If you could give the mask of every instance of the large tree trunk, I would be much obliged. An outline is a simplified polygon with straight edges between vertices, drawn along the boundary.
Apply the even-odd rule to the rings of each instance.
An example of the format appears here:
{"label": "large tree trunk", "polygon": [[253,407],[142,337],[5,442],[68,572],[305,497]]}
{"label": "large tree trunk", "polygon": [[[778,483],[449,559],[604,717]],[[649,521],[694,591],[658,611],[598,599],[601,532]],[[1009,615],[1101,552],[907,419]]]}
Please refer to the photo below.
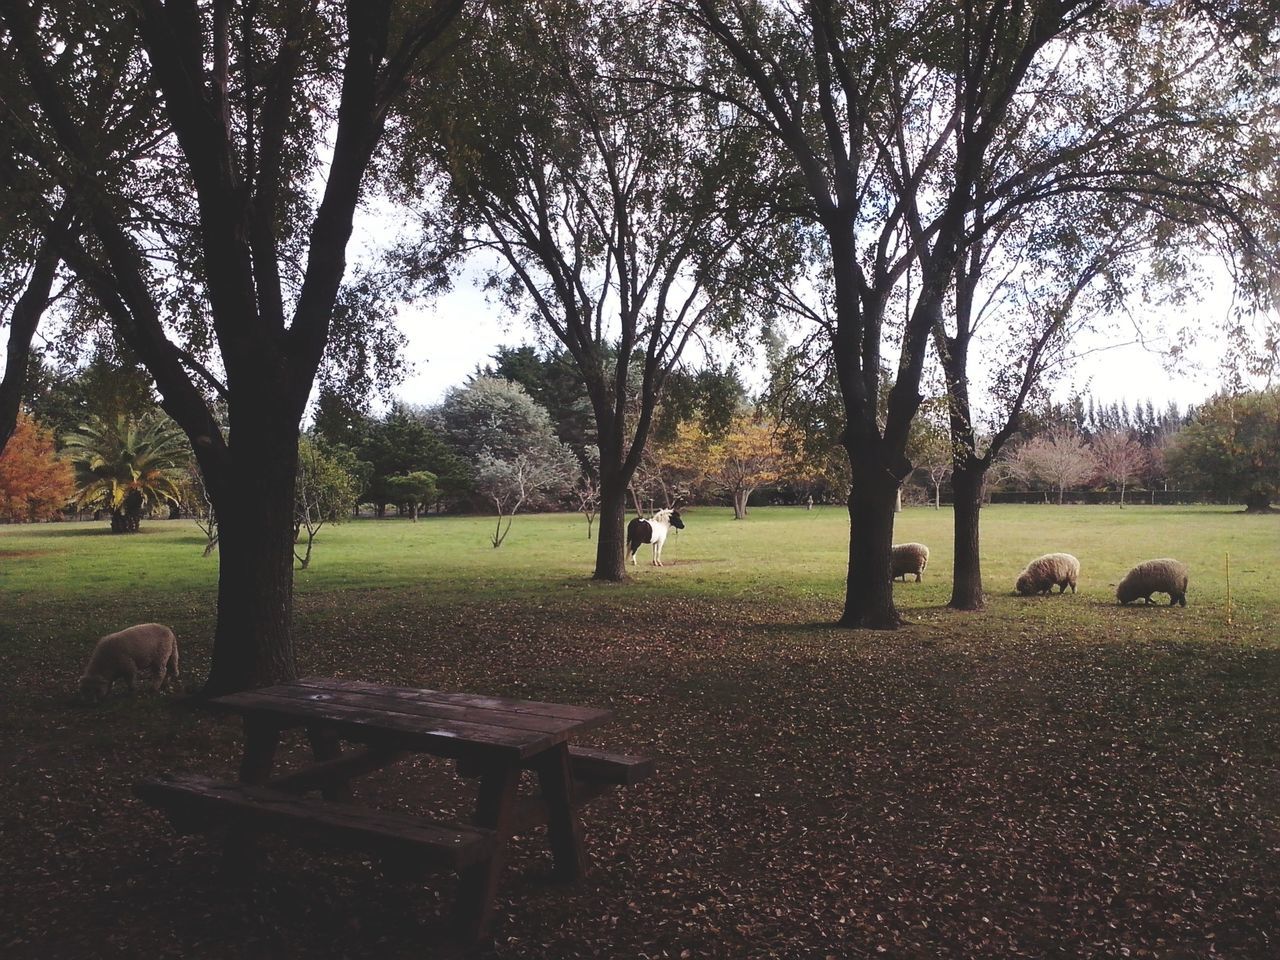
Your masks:
{"label": "large tree trunk", "polygon": [[[14,306],[10,318],[5,364],[0,383],[0,453],[4,449],[15,428],[22,395],[26,387],[32,339],[48,304],[59,261],[52,241],[46,238],[39,247],[25,290]],[[64,226],[70,220],[65,211],[59,214],[58,224]]]}
{"label": "large tree trunk", "polygon": [[734,520],[746,519],[746,503],[749,496],[749,491],[743,490],[735,490],[733,494]]}
{"label": "large tree trunk", "polygon": [[1261,493],[1250,493],[1245,496],[1246,512],[1251,513],[1263,513],[1270,512],[1271,508],[1271,496]]}
{"label": "large tree trunk", "polygon": [[955,469],[952,479],[954,499],[954,545],[953,590],[948,606],[953,609],[974,611],[984,608],[979,539],[980,516],[985,470],[981,465]]}
{"label": "large tree trunk", "polygon": [[292,524],[297,457],[297,422],[271,425],[234,424],[224,477],[209,485],[218,519],[220,560],[216,634],[206,695],[213,696],[294,679],[297,673],[291,628],[294,548]]}
{"label": "large tree trunk", "polygon": [[625,539],[627,482],[622,479],[617,471],[606,471],[602,469],[601,482],[601,498],[598,516],[599,532],[597,539],[596,564],[592,579],[608,581],[621,581],[626,579]]}
{"label": "large tree trunk", "polygon": [[848,503],[851,530],[845,604],[839,625],[845,627],[877,629],[894,629],[902,622],[893,602],[890,556],[893,534],[895,502],[899,487],[896,479],[878,463],[874,453],[864,457],[850,450],[850,459],[854,466],[852,487]]}

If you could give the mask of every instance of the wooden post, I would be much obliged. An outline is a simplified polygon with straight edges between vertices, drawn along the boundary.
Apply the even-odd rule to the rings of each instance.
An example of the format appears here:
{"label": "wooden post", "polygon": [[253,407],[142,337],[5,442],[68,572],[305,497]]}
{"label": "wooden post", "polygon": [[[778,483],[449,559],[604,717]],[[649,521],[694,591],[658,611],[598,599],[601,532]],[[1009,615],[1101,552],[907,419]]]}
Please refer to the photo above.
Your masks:
{"label": "wooden post", "polygon": [[[239,774],[240,783],[262,785],[270,778],[280,737],[280,728],[271,722],[246,716],[244,722],[244,745]],[[246,829],[231,830],[224,846],[223,871],[234,882],[242,881],[252,874],[256,866],[258,850],[254,832]]]}
{"label": "wooden post", "polygon": [[506,847],[512,832],[517,790],[521,770],[517,766],[506,764],[488,768],[481,776],[477,804],[473,820],[474,826],[494,830],[494,851],[491,859],[468,868],[461,872],[453,922],[460,939],[469,944],[478,941],[489,933],[498,883],[504,863]]}
{"label": "wooden post", "polygon": [[549,842],[554,858],[554,872],[557,879],[577,880],[586,874],[588,865],[575,803],[574,784],[567,742],[546,753],[537,767],[540,786],[546,806]]}
{"label": "wooden post", "polygon": [[[312,750],[314,759],[319,762],[335,760],[342,754],[339,738],[333,729],[322,727],[308,727],[307,734]],[[328,800],[350,801],[354,796],[349,781],[336,781],[322,788],[322,796]]]}
{"label": "wooden post", "polygon": [[1232,626],[1232,599],[1230,575],[1230,564],[1229,551],[1225,555],[1226,580],[1227,594],[1227,624]]}
{"label": "wooden post", "polygon": [[273,767],[275,754],[279,743],[280,729],[273,723],[246,716],[244,723],[245,744],[241,762],[239,777],[240,782],[255,785],[264,784],[269,778]]}

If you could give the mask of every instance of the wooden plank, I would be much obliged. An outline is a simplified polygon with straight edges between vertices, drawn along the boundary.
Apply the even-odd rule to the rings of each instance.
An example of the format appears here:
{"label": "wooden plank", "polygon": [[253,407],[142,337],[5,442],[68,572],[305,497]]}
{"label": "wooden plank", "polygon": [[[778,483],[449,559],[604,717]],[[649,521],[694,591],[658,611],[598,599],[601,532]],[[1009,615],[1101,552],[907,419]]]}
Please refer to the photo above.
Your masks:
{"label": "wooden plank", "polygon": [[274,696],[263,690],[226,695],[214,701],[222,708],[252,716],[329,725],[346,739],[396,749],[419,750],[449,757],[527,758],[564,740],[567,734],[543,733],[403,714],[389,711],[348,706],[330,701],[303,700]]}
{"label": "wooden plank", "polygon": [[554,718],[574,722],[574,729],[585,729],[604,723],[613,717],[613,710],[577,705],[551,703],[456,692],[445,692],[428,689],[391,686],[355,680],[309,677],[294,682],[285,686],[297,685],[322,690],[374,693],[394,698],[478,708],[506,713]]}
{"label": "wooden plank", "polygon": [[[283,698],[331,703],[429,718],[434,722],[438,720],[450,720],[538,733],[561,733],[575,728],[577,723],[558,718],[527,714],[518,714],[424,699],[397,697],[371,692],[326,689],[297,685],[281,685],[257,692]],[[316,697],[328,697],[328,701],[316,701]]]}
{"label": "wooden plank", "polygon": [[200,775],[180,774],[138,785],[137,793],[147,803],[174,812],[176,823],[199,827],[228,823],[239,829],[265,829],[328,844],[358,849],[393,858],[403,857],[408,846],[415,856],[436,866],[460,869],[486,863],[496,850],[492,831],[435,824],[405,814],[371,810],[234,783],[221,783]]}
{"label": "wooden plank", "polygon": [[652,758],[635,755],[621,754],[572,744],[568,749],[573,776],[577,780],[588,782],[626,786],[630,786],[647,778],[655,772],[656,764]]}

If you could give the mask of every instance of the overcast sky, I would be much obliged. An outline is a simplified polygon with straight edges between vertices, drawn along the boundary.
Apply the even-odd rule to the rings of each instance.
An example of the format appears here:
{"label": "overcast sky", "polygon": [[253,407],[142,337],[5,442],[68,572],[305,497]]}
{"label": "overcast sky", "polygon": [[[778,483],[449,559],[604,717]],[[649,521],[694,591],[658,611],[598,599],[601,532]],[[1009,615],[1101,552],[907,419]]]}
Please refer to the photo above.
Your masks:
{"label": "overcast sky", "polygon": [[[1074,374],[1059,385],[1054,396],[1064,400],[1076,387],[1105,402],[1153,400],[1158,406],[1174,400],[1181,408],[1211,395],[1220,381],[1219,370],[1223,349],[1219,327],[1228,310],[1221,298],[1211,297],[1201,304],[1183,311],[1141,318],[1147,345],[1136,344],[1133,321],[1127,317],[1115,320],[1112,334],[1091,339],[1086,356],[1078,362]],[[397,392],[408,403],[425,405],[437,402],[448,388],[461,383],[502,344],[535,343],[535,338],[527,328],[507,322],[499,305],[487,303],[484,294],[464,278],[459,280],[453,291],[428,307],[403,307],[398,321],[409,342],[407,354],[414,370]],[[1198,345],[1193,358],[1171,370],[1163,353],[1187,324],[1198,330]],[[763,385],[759,370],[747,374],[755,389]]]}

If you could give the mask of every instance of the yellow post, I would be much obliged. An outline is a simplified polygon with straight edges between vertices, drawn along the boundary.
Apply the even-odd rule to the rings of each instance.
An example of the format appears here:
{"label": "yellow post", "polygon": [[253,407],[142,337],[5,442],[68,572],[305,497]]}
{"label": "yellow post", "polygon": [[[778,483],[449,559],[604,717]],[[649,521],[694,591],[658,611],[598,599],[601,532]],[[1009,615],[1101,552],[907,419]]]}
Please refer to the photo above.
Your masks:
{"label": "yellow post", "polygon": [[1232,625],[1232,599],[1230,577],[1230,564],[1229,551],[1225,555],[1227,594],[1227,624]]}

